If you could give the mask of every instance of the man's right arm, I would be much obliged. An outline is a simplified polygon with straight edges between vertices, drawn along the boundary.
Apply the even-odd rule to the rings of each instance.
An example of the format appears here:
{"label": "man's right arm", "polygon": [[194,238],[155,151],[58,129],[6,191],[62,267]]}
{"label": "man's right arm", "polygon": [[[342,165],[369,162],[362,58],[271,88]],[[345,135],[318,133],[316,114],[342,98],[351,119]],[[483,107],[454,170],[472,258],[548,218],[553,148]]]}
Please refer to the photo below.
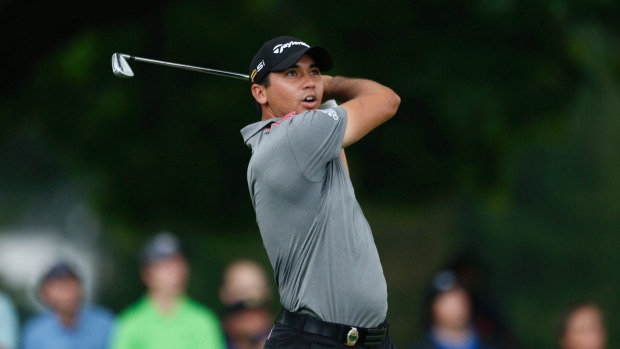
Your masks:
{"label": "man's right arm", "polygon": [[371,131],[391,118],[396,113],[400,103],[400,98],[392,89],[371,80],[356,78],[334,77],[326,75],[322,75],[324,83],[324,100],[333,99],[340,101],[341,105],[347,112],[347,125],[343,141],[343,148],[344,148],[358,141]]}

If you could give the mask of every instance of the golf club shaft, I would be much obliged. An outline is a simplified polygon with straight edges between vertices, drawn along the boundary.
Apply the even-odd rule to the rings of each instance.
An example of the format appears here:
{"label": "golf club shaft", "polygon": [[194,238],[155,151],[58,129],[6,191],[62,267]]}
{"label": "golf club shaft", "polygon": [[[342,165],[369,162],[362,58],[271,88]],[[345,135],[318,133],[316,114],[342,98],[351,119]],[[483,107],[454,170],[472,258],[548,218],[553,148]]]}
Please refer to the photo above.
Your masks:
{"label": "golf club shaft", "polygon": [[[133,71],[126,61],[130,60],[147,63],[182,69],[227,77],[235,78],[235,79],[248,81],[249,77],[244,74],[213,69],[168,62],[133,56],[126,54],[118,53],[114,53],[112,57],[112,70],[115,75],[122,78],[130,78],[134,76]],[[323,102],[320,109],[327,109],[336,107],[338,105],[334,99]]]}
{"label": "golf club shaft", "polygon": [[248,81],[249,77],[248,75],[239,73],[225,71],[193,66],[151,59],[138,57],[129,55],[124,55],[128,60],[132,60],[140,62],[148,63],[170,67],[194,71],[204,73],[234,78]]}

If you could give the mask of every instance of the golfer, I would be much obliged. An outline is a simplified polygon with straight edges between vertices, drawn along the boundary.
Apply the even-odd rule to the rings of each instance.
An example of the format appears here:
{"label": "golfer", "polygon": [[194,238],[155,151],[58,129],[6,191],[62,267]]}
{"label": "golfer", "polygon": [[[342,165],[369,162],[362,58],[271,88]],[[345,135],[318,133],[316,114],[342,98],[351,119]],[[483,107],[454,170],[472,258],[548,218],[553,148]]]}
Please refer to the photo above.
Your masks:
{"label": "golfer", "polygon": [[[273,269],[283,308],[264,348],[395,348],[388,336],[386,282],[371,230],[356,199],[348,171],[344,150],[395,115],[401,99],[389,88],[371,80],[321,75],[332,67],[332,59],[327,50],[319,46],[310,46],[298,38],[283,35],[266,42],[253,57],[250,67],[251,92],[260,110],[262,120],[240,130],[245,142],[252,150],[247,173],[248,185],[260,232]],[[331,109],[319,109],[322,102],[333,98],[342,104]]]}

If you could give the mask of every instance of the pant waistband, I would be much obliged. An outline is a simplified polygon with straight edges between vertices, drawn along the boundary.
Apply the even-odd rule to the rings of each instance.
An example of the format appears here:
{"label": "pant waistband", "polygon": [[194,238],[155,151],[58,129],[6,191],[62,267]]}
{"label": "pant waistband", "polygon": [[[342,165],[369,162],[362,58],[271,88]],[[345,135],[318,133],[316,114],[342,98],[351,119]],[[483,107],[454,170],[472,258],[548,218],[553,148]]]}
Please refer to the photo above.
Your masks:
{"label": "pant waistband", "polygon": [[283,309],[276,320],[276,322],[295,329],[301,331],[332,338],[348,346],[353,346],[358,343],[364,346],[370,347],[380,345],[385,339],[388,333],[389,326],[387,321],[377,328],[365,328],[323,321],[307,315],[294,313],[287,310]]}

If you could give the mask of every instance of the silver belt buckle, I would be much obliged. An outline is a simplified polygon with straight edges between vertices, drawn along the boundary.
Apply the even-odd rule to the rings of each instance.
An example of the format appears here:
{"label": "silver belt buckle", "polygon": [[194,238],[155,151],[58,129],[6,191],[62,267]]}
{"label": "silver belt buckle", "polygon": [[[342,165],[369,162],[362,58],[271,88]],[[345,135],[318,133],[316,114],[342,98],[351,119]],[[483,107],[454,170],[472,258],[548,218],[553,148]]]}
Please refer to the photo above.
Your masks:
{"label": "silver belt buckle", "polygon": [[354,346],[359,338],[359,333],[357,329],[358,328],[352,327],[351,328],[347,334],[346,339],[345,345],[350,347]]}

